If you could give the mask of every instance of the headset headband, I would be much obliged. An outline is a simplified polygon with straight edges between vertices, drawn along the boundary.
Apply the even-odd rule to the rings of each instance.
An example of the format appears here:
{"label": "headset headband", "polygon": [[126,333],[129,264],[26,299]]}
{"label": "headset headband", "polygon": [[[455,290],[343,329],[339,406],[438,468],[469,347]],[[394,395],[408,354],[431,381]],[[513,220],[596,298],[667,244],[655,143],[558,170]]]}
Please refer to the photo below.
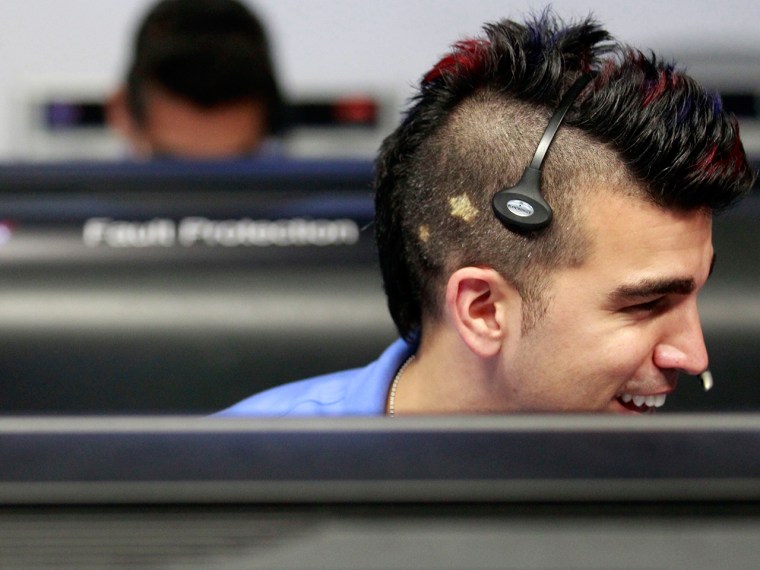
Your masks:
{"label": "headset headband", "polygon": [[498,219],[509,229],[520,232],[534,231],[542,229],[550,224],[552,217],[552,209],[543,198],[540,191],[542,166],[545,157],[567,112],[581,92],[597,73],[589,72],[579,77],[564,95],[549,122],[540,140],[530,165],[525,170],[520,180],[515,186],[503,188],[495,194],[492,203],[493,209]]}

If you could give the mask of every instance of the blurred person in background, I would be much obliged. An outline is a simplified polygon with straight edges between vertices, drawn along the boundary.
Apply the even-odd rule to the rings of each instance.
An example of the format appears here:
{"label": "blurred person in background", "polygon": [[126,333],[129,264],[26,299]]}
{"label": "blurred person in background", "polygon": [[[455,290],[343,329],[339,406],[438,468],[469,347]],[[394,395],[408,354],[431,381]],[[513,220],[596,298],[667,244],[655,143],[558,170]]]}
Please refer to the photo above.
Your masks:
{"label": "blurred person in background", "polygon": [[124,84],[109,99],[106,112],[109,125],[126,140],[135,158],[167,157],[193,159],[217,159],[243,157],[263,152],[271,136],[277,133],[282,124],[283,104],[264,26],[250,9],[237,0],[161,0],[150,9],[139,26],[134,39],[133,53]]}

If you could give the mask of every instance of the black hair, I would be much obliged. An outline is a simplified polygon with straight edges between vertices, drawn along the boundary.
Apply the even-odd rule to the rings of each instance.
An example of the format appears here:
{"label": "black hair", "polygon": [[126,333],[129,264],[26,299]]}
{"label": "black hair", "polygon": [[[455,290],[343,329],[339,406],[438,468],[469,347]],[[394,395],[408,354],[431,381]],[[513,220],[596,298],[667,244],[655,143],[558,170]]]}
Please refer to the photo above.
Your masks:
{"label": "black hair", "polygon": [[[483,38],[461,41],[425,75],[401,125],[383,143],[376,164],[375,189],[377,245],[390,312],[402,336],[410,340],[419,333],[424,311],[435,313],[439,308],[443,278],[458,265],[482,263],[497,267],[503,275],[525,290],[536,284],[541,268],[579,262],[581,235],[570,235],[574,189],[569,181],[585,175],[595,160],[596,176],[615,169],[645,191],[644,197],[665,208],[722,210],[750,190],[755,175],[746,161],[735,118],[723,109],[719,97],[704,90],[694,79],[657,58],[617,42],[591,17],[566,24],[548,10],[521,23],[509,20],[485,25]],[[556,219],[546,232],[519,237],[504,229],[490,212],[490,197],[502,186],[515,183],[535,151],[535,144],[562,95],[579,76],[592,70],[598,73],[570,109],[547,159],[543,194],[553,197]],[[469,211],[476,221],[454,215],[445,202],[463,197],[471,202]],[[487,116],[476,127],[463,114]],[[596,161],[596,154],[613,158]]]}
{"label": "black hair", "polygon": [[133,57],[127,76],[127,94],[130,111],[139,124],[145,121],[145,91],[150,84],[156,85],[203,108],[208,108],[243,100],[258,100],[265,104],[268,132],[273,134],[282,128],[283,102],[271,56],[267,35],[262,23],[250,9],[236,0],[161,0],[144,17],[135,35]]}

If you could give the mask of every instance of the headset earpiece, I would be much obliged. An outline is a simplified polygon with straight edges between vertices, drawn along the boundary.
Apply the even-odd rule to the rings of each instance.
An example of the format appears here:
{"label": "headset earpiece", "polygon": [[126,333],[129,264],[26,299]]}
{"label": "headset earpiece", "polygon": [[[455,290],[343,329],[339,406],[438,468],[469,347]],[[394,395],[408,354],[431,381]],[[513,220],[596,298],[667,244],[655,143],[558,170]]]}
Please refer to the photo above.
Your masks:
{"label": "headset earpiece", "polygon": [[568,109],[596,73],[593,72],[580,76],[564,95],[557,109],[552,116],[541,139],[531,162],[516,185],[499,190],[493,197],[492,205],[495,215],[508,229],[519,232],[528,232],[540,230],[548,226],[552,219],[552,210],[541,194],[541,169],[545,156]]}
{"label": "headset earpiece", "polygon": [[493,208],[497,216],[506,227],[519,231],[533,231],[542,229],[550,224],[552,217],[552,209],[543,198],[540,192],[541,171],[529,166],[524,172],[520,180],[515,186],[501,190],[493,197]]}

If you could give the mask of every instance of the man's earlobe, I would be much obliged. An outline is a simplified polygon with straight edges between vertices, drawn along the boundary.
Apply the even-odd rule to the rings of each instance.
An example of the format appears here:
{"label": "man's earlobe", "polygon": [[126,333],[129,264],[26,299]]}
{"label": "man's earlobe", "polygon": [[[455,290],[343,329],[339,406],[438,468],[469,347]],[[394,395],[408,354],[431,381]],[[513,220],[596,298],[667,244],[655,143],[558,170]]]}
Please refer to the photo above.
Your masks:
{"label": "man's earlobe", "polygon": [[472,352],[482,357],[494,356],[500,351],[505,340],[520,330],[520,310],[521,298],[515,287],[508,282],[494,269],[487,267],[465,267],[454,272],[449,279],[446,292],[446,308],[449,318],[460,337]]}

